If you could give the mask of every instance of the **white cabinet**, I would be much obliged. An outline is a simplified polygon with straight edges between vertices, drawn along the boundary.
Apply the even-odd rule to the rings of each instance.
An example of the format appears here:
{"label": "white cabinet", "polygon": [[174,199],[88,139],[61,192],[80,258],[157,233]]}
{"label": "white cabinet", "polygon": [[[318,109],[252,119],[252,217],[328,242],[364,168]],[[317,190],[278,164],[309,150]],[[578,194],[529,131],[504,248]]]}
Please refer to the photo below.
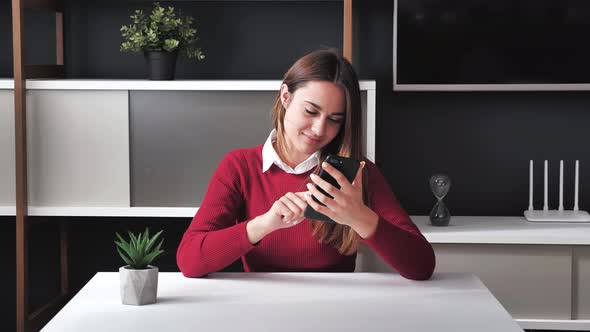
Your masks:
{"label": "white cabinet", "polygon": [[563,319],[570,320],[571,314],[571,248],[567,246],[519,245],[433,244],[436,254],[436,272],[471,272],[478,276],[514,318],[539,319]]}
{"label": "white cabinet", "polygon": [[[27,80],[27,114],[28,214],[50,216],[112,216],[193,217],[198,207],[212,174],[221,158],[232,149],[263,144],[271,128],[271,110],[281,81],[196,81],[184,80],[162,81],[134,80]],[[14,116],[12,80],[0,80],[0,148],[4,158],[0,159],[0,215],[15,215],[15,195]],[[366,156],[374,161],[375,147],[375,81],[360,81],[364,123],[363,137]]]}

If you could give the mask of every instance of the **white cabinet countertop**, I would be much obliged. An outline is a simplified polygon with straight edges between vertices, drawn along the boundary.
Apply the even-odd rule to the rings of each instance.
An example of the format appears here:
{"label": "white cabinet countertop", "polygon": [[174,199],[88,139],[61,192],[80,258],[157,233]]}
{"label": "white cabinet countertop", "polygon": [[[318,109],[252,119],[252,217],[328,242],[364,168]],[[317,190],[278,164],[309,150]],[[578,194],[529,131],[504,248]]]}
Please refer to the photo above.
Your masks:
{"label": "white cabinet countertop", "polygon": [[[123,79],[30,79],[26,81],[26,88],[33,90],[145,90],[172,90],[176,91],[187,90],[210,91],[278,91],[282,82],[281,80],[184,80],[180,79],[172,80]],[[0,89],[14,89],[14,84],[13,79],[8,78],[0,79]],[[369,81],[364,80],[360,81],[360,90],[375,90],[376,86],[375,81]]]}
{"label": "white cabinet countertop", "polygon": [[590,223],[551,223],[529,222],[524,217],[500,217],[478,216],[452,216],[449,226],[441,227],[431,226],[428,216],[411,216],[412,219],[431,243],[480,244],[516,244],[563,245],[590,245]]}

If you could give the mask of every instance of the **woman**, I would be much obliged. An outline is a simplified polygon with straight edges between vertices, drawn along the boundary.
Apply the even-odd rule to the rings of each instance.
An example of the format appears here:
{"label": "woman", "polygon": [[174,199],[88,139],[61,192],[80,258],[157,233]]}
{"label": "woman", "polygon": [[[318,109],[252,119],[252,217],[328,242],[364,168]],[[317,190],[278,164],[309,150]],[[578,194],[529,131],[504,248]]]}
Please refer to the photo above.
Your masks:
{"label": "woman", "polygon": [[[234,150],[225,156],[214,173],[201,206],[184,235],[177,252],[177,264],[186,277],[199,277],[222,269],[241,257],[245,271],[328,271],[341,272],[354,270],[357,246],[362,242],[368,245],[386,262],[406,278],[420,280],[428,279],[433,273],[435,261],[433,249],[404,211],[377,167],[361,155],[362,116],[359,83],[353,68],[348,61],[333,51],[323,50],[313,52],[299,59],[286,73],[273,109],[273,129],[265,144],[251,148]],[[340,172],[322,162],[329,153],[363,160],[353,183],[349,183]],[[302,214],[307,204],[333,219],[337,224],[332,224],[305,219]],[[317,177],[321,166],[341,184],[340,190]],[[316,184],[333,196],[333,200],[319,192],[312,184]],[[321,206],[312,199],[311,194],[327,206]]]}

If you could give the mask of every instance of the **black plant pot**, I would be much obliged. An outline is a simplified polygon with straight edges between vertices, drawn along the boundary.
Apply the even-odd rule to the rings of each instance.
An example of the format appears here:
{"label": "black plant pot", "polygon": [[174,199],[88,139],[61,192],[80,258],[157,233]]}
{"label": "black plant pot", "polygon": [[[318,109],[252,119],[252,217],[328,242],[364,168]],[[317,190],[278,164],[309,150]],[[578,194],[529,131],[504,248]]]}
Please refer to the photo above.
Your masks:
{"label": "black plant pot", "polygon": [[175,70],[176,62],[178,55],[177,51],[170,52],[162,51],[147,51],[143,53],[147,61],[148,73],[148,78],[151,80],[170,80],[174,79]]}

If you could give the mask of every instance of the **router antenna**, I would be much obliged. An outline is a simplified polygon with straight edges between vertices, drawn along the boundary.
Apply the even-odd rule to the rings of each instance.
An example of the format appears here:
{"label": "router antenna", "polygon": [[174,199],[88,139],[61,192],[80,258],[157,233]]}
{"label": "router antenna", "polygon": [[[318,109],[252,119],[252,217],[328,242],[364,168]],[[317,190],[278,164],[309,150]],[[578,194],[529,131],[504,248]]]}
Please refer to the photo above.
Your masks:
{"label": "router antenna", "polygon": [[529,211],[533,211],[534,210],[533,203],[533,160],[530,160],[529,169],[529,205],[528,209]]}
{"label": "router antenna", "polygon": [[546,159],[544,162],[544,202],[543,209],[544,211],[548,211],[548,162]]}
{"label": "router antenna", "polygon": [[575,190],[574,207],[573,211],[578,211],[579,209],[578,203],[579,187],[579,160],[576,160],[575,167]]}
{"label": "router antenna", "polygon": [[560,160],[560,173],[559,192],[559,205],[558,209],[559,211],[563,211],[564,210],[563,203],[563,179],[564,173],[563,175],[564,169],[563,171],[564,164],[563,160]]}

